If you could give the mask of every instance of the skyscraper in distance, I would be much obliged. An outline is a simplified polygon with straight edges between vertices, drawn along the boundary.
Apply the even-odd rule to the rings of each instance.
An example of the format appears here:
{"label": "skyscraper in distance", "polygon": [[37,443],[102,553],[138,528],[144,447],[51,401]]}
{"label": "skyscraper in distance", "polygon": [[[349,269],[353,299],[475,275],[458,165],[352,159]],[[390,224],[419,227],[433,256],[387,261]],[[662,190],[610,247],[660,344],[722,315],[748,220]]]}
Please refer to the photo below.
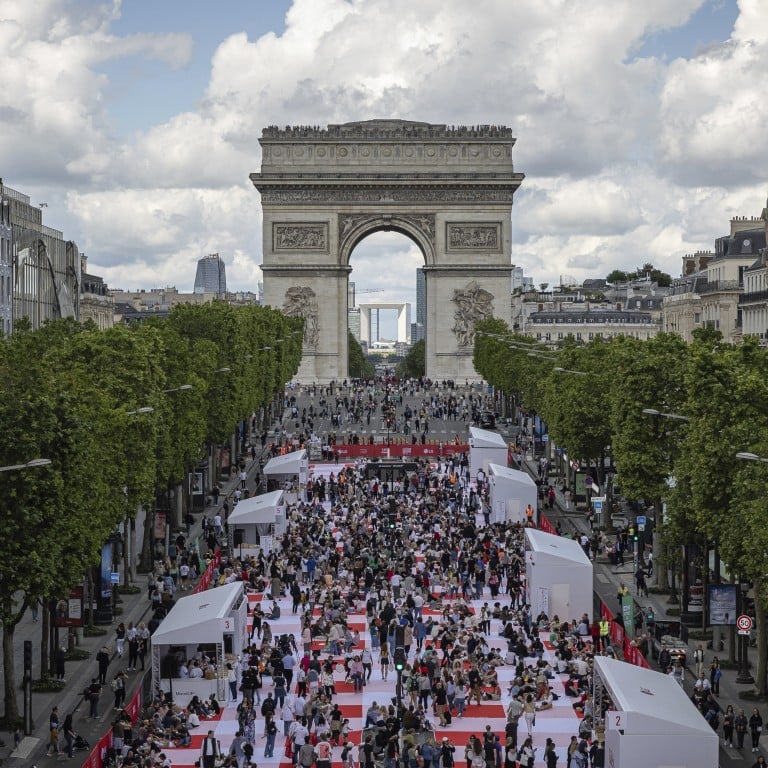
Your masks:
{"label": "skyscraper in distance", "polygon": [[416,323],[425,326],[426,310],[426,274],[423,268],[418,268],[416,276]]}
{"label": "skyscraper in distance", "polygon": [[225,264],[217,252],[200,259],[197,264],[197,268],[194,285],[194,294],[209,293],[225,294],[227,290],[226,282]]}

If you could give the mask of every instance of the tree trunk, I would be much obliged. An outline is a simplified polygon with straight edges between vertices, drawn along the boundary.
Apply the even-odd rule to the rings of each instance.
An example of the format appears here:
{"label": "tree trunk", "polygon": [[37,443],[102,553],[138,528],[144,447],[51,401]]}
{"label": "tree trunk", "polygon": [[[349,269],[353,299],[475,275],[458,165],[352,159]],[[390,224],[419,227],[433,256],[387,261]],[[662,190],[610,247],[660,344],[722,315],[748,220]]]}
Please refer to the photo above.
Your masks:
{"label": "tree trunk", "polygon": [[757,664],[754,676],[756,681],[755,684],[759,694],[762,697],[766,695],[766,680],[768,657],[768,640],[765,629],[766,613],[762,597],[762,584],[755,579],[754,586],[754,591],[756,596],[755,603],[755,617],[757,648]]}
{"label": "tree trunk", "polygon": [[146,512],[144,519],[143,542],[139,568],[143,572],[148,572],[152,569],[154,561],[154,513]]}
{"label": "tree trunk", "polygon": [[20,714],[18,706],[18,687],[15,673],[14,642],[15,630],[27,607],[25,601],[17,614],[12,614],[11,610],[4,610],[6,620],[2,622],[3,626],[3,659],[4,681],[4,700],[6,727],[11,728],[13,724],[20,720]]}
{"label": "tree trunk", "polygon": [[93,606],[94,602],[94,585],[92,575],[92,569],[89,567],[86,572],[86,624],[90,626],[94,624]]}
{"label": "tree trunk", "polygon": [[51,631],[50,612],[50,601],[47,600],[43,602],[41,629],[40,660],[40,678],[44,679],[50,676],[50,669],[49,665],[50,653],[50,635]]}

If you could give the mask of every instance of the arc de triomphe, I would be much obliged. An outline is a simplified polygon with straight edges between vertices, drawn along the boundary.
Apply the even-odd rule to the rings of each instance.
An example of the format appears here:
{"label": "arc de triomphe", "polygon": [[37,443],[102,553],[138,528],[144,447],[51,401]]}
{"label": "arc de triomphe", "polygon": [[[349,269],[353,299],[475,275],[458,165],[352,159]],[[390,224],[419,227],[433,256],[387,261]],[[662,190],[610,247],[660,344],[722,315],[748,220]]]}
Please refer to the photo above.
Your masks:
{"label": "arc de triomphe", "polygon": [[262,172],[251,174],[251,180],[260,193],[263,212],[263,263],[265,303],[305,318],[304,355],[298,375],[299,380],[325,382],[347,378],[347,285],[352,251],[368,234],[392,229],[414,240],[424,256],[426,279],[426,374],[433,379],[477,379],[472,362],[474,322],[492,315],[510,323],[511,257],[511,210],[513,196],[525,176],[513,170],[512,149],[515,141],[509,128],[496,126],[460,127],[396,120],[376,120],[318,127],[265,128],[262,134]]}

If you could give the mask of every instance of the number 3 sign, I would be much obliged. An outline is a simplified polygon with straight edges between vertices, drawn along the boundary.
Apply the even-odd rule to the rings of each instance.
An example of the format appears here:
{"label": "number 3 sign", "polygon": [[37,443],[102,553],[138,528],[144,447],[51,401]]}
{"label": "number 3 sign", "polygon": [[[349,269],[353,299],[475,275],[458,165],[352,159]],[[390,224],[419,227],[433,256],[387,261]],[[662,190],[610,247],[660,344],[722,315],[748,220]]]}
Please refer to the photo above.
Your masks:
{"label": "number 3 sign", "polygon": [[623,730],[626,728],[627,714],[623,711],[607,711],[605,716],[606,720],[606,726],[607,730]]}

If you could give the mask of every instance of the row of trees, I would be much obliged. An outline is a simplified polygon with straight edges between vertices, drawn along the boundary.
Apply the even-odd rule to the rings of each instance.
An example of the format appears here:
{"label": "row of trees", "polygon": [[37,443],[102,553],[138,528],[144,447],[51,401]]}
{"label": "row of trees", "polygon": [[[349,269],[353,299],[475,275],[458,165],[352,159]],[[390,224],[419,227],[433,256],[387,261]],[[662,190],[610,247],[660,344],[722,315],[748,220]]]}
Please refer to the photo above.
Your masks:
{"label": "row of trees", "polygon": [[[234,307],[217,302],[200,306],[183,305],[175,308],[167,319],[154,319],[129,327],[122,325],[105,331],[69,320],[57,321],[33,332],[20,321],[13,335],[0,341],[0,428],[5,436],[0,446],[0,464],[7,467],[43,457],[51,461],[47,467],[3,473],[4,486],[0,501],[3,534],[0,543],[0,618],[3,628],[5,722],[12,723],[19,718],[14,663],[14,631],[29,605],[40,600],[44,605],[66,594],[98,560],[101,547],[117,526],[141,506],[152,509],[156,490],[180,485],[188,472],[205,454],[207,444],[224,443],[241,420],[265,405],[297,371],[301,355],[302,321],[265,307]],[[47,672],[47,653],[42,649],[43,673]]]}
{"label": "row of trees", "polygon": [[[679,568],[681,545],[695,543],[704,554],[713,542],[732,577],[752,583],[754,589],[760,660],[756,676],[761,694],[766,692],[765,610],[768,600],[765,560],[768,548],[765,501],[768,489],[768,466],[763,462],[739,460],[736,452],[749,452],[768,458],[768,352],[749,339],[740,347],[723,343],[719,332],[707,329],[695,332],[695,341],[687,346],[677,335],[661,334],[648,341],[625,337],[579,345],[568,339],[555,353],[526,337],[513,335],[502,321],[491,319],[478,326],[474,354],[475,368],[488,382],[537,412],[547,424],[552,441],[567,448],[570,457],[586,460],[602,473],[607,452],[613,455],[624,497],[655,505],[658,541],[654,556],[659,586],[670,588],[670,571]],[[706,556],[701,568],[707,572]]]}

